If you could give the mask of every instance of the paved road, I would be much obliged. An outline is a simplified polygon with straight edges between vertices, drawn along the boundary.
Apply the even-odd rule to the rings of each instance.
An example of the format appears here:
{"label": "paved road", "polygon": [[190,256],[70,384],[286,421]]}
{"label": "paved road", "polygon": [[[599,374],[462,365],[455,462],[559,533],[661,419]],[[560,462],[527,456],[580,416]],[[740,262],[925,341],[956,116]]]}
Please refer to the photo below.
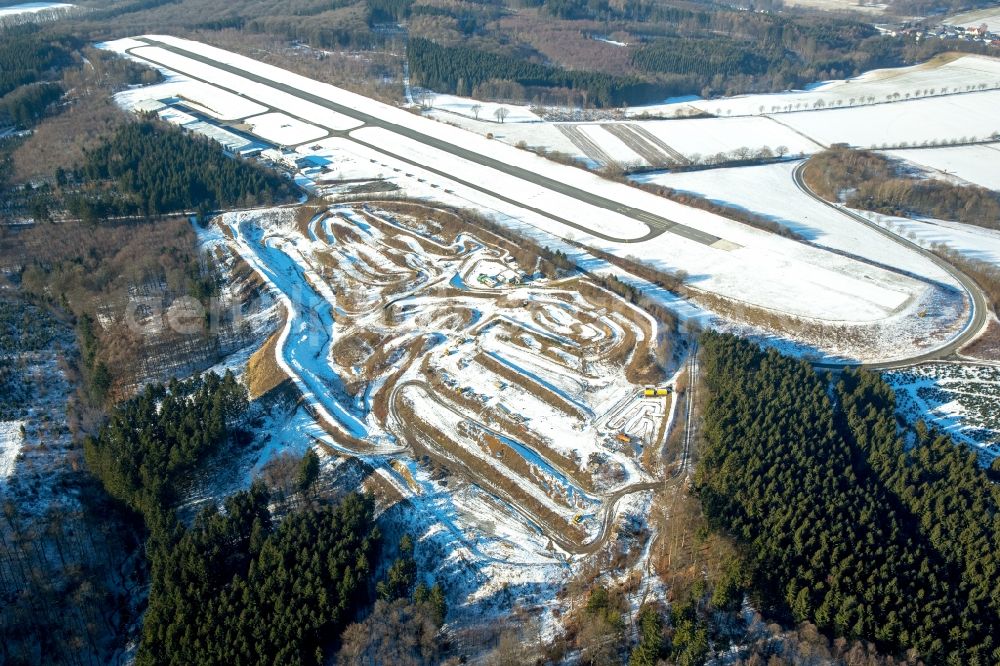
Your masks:
{"label": "paved road", "polygon": [[[331,132],[394,158],[437,174],[519,207],[533,212],[604,240],[625,243],[636,243],[648,240],[668,232],[708,246],[722,239],[711,234],[640,209],[606,198],[519,167],[508,164],[407,127],[395,124],[325,98],[268,78],[260,76],[173,45],[143,37],[138,40],[260,84],[266,85],[298,98],[321,106],[362,122],[367,126],[382,128],[452,155],[502,172],[592,205],[630,217],[645,224],[651,231],[639,238],[620,238],[605,234],[572,220],[532,207],[491,189],[486,184],[464,179],[463,175],[436,169],[433,165],[418,163],[393,153],[385,148],[370,144],[346,132]],[[268,100],[251,97],[234,88],[212,83],[216,87],[225,89],[270,107]],[[163,66],[205,83],[195,72],[180,71],[176,66]],[[154,62],[153,58],[127,50],[135,57]],[[295,109],[277,109],[288,115],[295,117]]]}
{"label": "paved road", "polygon": [[913,356],[880,363],[862,364],[828,362],[812,364],[817,368],[830,369],[842,369],[848,367],[861,367],[880,370],[903,368],[927,362],[943,360],[954,355],[958,350],[969,342],[983,329],[988,317],[988,302],[984,293],[974,281],[954,265],[936,254],[888,230],[847,208],[833,204],[818,195],[810,189],[803,179],[804,162],[797,166],[793,173],[794,182],[797,188],[811,198],[870,228],[900,245],[907,250],[921,254],[950,275],[959,283],[969,296],[972,312],[962,331],[950,341],[937,349]]}
{"label": "paved road", "polygon": [[695,393],[698,385],[698,374],[699,368],[697,342],[692,342],[689,352],[687,385],[685,393],[685,430],[682,442],[682,448],[673,477],[679,477],[683,475],[685,479],[689,476],[692,460],[692,445],[696,435],[694,412]]}

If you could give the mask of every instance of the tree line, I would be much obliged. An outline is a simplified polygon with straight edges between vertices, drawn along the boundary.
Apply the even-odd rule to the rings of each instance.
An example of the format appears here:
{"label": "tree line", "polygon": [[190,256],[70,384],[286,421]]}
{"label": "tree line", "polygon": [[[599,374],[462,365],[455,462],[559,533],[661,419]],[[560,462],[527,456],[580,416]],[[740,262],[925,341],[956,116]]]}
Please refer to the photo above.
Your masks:
{"label": "tree line", "polygon": [[[402,536],[397,556],[382,579],[377,581],[375,571],[382,544],[371,496],[352,493],[333,504],[313,492],[320,473],[319,456],[309,451],[295,467],[295,491],[307,501],[296,508],[275,500],[262,480],[201,512],[187,528],[177,518],[173,509],[187,480],[210,456],[234,449],[246,441],[245,424],[248,406],[246,389],[228,371],[224,377],[210,374],[148,387],[143,393],[118,405],[98,434],[84,441],[85,462],[111,495],[142,516],[150,535],[145,549],[152,569],[148,604],[136,661],[141,666],[165,664],[319,664],[358,611],[378,599],[374,614],[345,633],[343,649],[347,657],[374,654],[414,657],[411,629],[424,632],[416,653],[439,654],[438,633],[447,611],[443,587],[420,581],[411,538]],[[379,624],[387,613],[407,613],[406,632],[398,636]]]}
{"label": "tree line", "polygon": [[934,45],[916,48],[904,39],[882,35],[870,25],[849,19],[716,10],[694,12],[682,18],[683,26],[648,42],[633,52],[632,64],[641,71],[691,76],[696,83],[695,93],[703,87],[716,91],[735,91],[743,80],[753,89],[787,87],[824,79],[852,76],[868,69],[896,66],[933,55]]}
{"label": "tree line", "polygon": [[188,134],[177,128],[149,120],[123,125],[97,148],[87,152],[83,166],[75,171],[75,176],[91,183],[113,182],[120,196],[112,196],[104,188],[92,187],[66,200],[70,211],[84,219],[133,214],[156,216],[169,212],[197,210],[203,213],[220,207],[262,205],[291,200],[294,196],[294,186],[275,173],[255,164],[236,158],[227,157],[216,142]]}
{"label": "tree line", "polygon": [[842,200],[851,207],[897,216],[913,215],[952,220],[1000,230],[1000,193],[975,185],[956,185],[940,179],[919,177],[905,171],[898,162],[884,155],[870,151],[850,149],[844,146],[835,146],[810,158],[804,175],[809,185],[818,193],[831,200]]}
{"label": "tree line", "polygon": [[143,639],[136,661],[139,666],[209,664],[322,664],[323,647],[345,626],[355,611],[367,602],[366,593],[381,535],[373,525],[373,500],[352,494],[337,505],[296,512],[277,522],[268,509],[269,494],[260,482],[226,499],[222,512],[213,507],[200,514],[192,525],[170,547],[154,554],[150,603],[144,620]]}
{"label": "tree line", "polygon": [[[882,649],[901,654],[909,651],[932,663],[995,664],[1000,656],[994,637],[1000,627],[995,579],[997,495],[970,454],[918,425],[899,431],[891,390],[876,374],[848,373],[831,394],[829,382],[808,365],[728,335],[708,333],[702,337],[703,380],[707,396],[704,412],[703,453],[696,475],[696,490],[710,525],[731,535],[742,548],[743,562],[756,601],[769,615],[812,624],[833,635],[872,641]],[[916,445],[908,450],[904,442],[912,432]]]}
{"label": "tree line", "polygon": [[58,83],[40,82],[18,88],[0,99],[0,124],[11,124],[26,127],[31,125],[44,116],[49,108],[63,96],[64,90]]}
{"label": "tree line", "polygon": [[0,30],[0,99],[21,85],[42,81],[56,69],[72,63],[72,51],[80,47],[80,42],[77,38],[67,37],[47,38],[38,33],[37,28],[32,26],[21,28]]}
{"label": "tree line", "polygon": [[426,39],[414,37],[409,40],[407,55],[411,73],[421,85],[439,91],[469,96],[477,86],[490,81],[512,81],[526,87],[563,88],[580,91],[585,94],[587,103],[597,107],[607,107],[642,103],[662,97],[665,91],[662,86],[633,77],[619,77],[599,72],[573,71],[531,62],[510,56],[464,46],[444,46]]}

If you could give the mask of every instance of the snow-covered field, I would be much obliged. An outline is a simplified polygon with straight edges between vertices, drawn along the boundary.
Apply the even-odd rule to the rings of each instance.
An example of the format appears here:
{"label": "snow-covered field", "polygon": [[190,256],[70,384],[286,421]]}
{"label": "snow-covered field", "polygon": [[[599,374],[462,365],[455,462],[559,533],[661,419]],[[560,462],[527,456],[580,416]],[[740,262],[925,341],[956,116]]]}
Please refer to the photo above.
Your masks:
{"label": "snow-covered field", "polygon": [[[483,119],[477,120],[471,117],[443,112],[435,107],[424,115],[442,123],[458,127],[483,136],[491,133],[496,140],[512,146],[522,144],[531,147],[540,146],[550,150],[570,155],[587,164],[588,157],[560,131],[558,125],[550,122],[508,122],[500,124]],[[592,166],[601,166],[596,162],[591,160]]]}
{"label": "snow-covered field", "polygon": [[[470,98],[444,94],[431,93],[426,102],[432,109],[490,122],[497,125],[501,125],[509,123],[523,123],[540,122],[541,118],[533,112],[529,106],[480,101]],[[502,108],[507,112],[501,124],[497,111]]]}
{"label": "snow-covered field", "polygon": [[949,92],[962,92],[973,89],[1000,87],[1000,59],[986,56],[968,55],[952,59],[940,59],[909,67],[873,70],[851,79],[830,81],[811,87],[807,90],[778,93],[745,95],[728,98],[685,101],[666,104],[630,107],[629,115],[654,114],[673,118],[678,112],[684,114],[696,109],[722,117],[745,115],[761,115],[816,108],[820,105],[828,110],[832,107],[882,103],[890,99],[904,101],[910,98],[944,94],[945,88]]}
{"label": "snow-covered field", "polygon": [[[970,55],[898,69],[875,70],[850,80],[826,82],[809,90],[705,100],[687,100],[627,109],[634,120],[627,125],[640,127],[689,160],[698,161],[721,153],[730,157],[742,148],[754,153],[764,148],[776,153],[780,146],[789,155],[807,155],[836,142],[861,147],[921,146],[987,139],[1000,130],[1000,117],[995,111],[1000,101],[1000,59]],[[531,118],[520,124],[513,117],[505,126],[435,111],[430,115],[447,123],[457,124],[479,134],[492,133],[498,139],[514,146],[521,142],[565,153],[593,166],[624,164],[642,165],[651,162],[632,146],[623,145],[619,138],[601,130],[619,121],[595,123],[544,123]],[[571,140],[573,131],[582,132],[592,143]],[[712,114],[713,118],[685,118],[697,112]],[[661,116],[672,120],[647,120],[645,115]]]}
{"label": "snow-covered field", "polygon": [[0,22],[4,19],[19,16],[43,13],[55,10],[68,10],[77,6],[73,4],[54,2],[31,2],[8,6],[0,7]]}
{"label": "snow-covered field", "polygon": [[1000,115],[996,112],[1000,104],[1000,89],[956,95],[937,96],[892,103],[817,111],[794,112],[775,116],[776,120],[822,144],[845,143],[853,146],[866,148],[912,146],[958,141],[984,140],[1000,132]]}
{"label": "snow-covered field", "polygon": [[322,128],[302,122],[282,113],[267,113],[262,115],[249,118],[244,121],[249,127],[252,133],[270,142],[284,146],[291,146],[315,140],[327,136],[327,131]]}
{"label": "snow-covered field", "polygon": [[943,21],[944,24],[963,28],[978,27],[985,23],[989,31],[995,33],[1000,32],[1000,7],[994,6],[962,13],[951,17]]}
{"label": "snow-covered field", "polygon": [[1000,231],[944,220],[903,218],[867,212],[857,211],[872,220],[904,237],[914,241],[927,248],[942,246],[959,253],[969,258],[1000,265]]}
{"label": "snow-covered field", "polygon": [[774,151],[780,146],[784,146],[788,155],[810,154],[822,149],[816,142],[769,118],[750,118],[695,119],[656,121],[643,121],[634,123],[645,128],[690,159],[698,156],[705,157],[719,152],[728,153],[745,147],[753,151],[766,147]]}
{"label": "snow-covered field", "polygon": [[[918,280],[928,288],[917,306],[924,315],[905,323],[906,318],[889,318],[887,325],[856,333],[866,339],[866,344],[887,354],[902,348],[901,335],[913,336],[924,335],[941,340],[939,326],[950,320],[962,320],[958,286],[950,276],[932,262],[916,253],[908,252],[885,237],[805,195],[795,187],[791,174],[798,162],[789,162],[761,166],[708,170],[670,174],[662,173],[644,175],[641,179],[695,194],[761,215],[802,235],[809,243],[830,248],[840,253],[830,256],[830,267],[834,268],[845,253],[871,262],[868,269],[858,276],[867,279],[873,277],[870,271],[880,267],[898,270],[908,279]],[[936,224],[891,218],[883,220],[883,225],[910,239],[912,231],[925,247],[940,242],[974,257],[984,259],[991,257],[998,233],[961,224],[940,222]],[[828,349],[834,345],[832,335],[818,347]],[[937,323],[927,326],[926,317],[937,318]],[[911,327],[905,335],[897,326]]]}
{"label": "snow-covered field", "polygon": [[965,182],[1000,191],[1000,143],[949,147],[925,148],[885,151],[890,156],[910,162],[920,167],[931,170],[931,175],[952,180],[959,179]]}
{"label": "snow-covered field", "polygon": [[637,176],[636,180],[658,184],[699,195],[714,201],[735,206],[766,217],[801,235],[810,242],[861,257],[884,266],[896,267],[911,274],[955,285],[947,274],[935,264],[919,254],[902,252],[900,246],[879,233],[852,220],[843,214],[807,196],[795,186],[792,175],[800,161],[791,161],[776,164],[674,173],[660,173]]}

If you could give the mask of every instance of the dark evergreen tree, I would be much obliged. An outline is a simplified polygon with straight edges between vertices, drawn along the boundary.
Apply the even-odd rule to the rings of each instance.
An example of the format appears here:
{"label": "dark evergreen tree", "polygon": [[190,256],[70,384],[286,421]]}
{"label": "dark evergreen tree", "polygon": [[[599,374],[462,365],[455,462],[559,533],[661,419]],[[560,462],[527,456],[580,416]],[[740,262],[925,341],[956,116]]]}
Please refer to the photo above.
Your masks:
{"label": "dark evergreen tree", "polygon": [[803,363],[727,335],[704,334],[702,346],[705,390],[704,443],[695,485],[710,524],[731,534],[742,547],[753,592],[766,612],[798,622],[809,621],[832,635],[873,641],[886,651],[902,653],[912,648],[929,663],[986,664],[1000,661],[994,638],[1000,626],[996,577],[997,537],[995,491],[971,456],[947,440],[916,429],[916,447],[907,450],[899,433],[890,390],[876,375],[848,374],[837,391],[838,407],[832,402],[828,381]]}
{"label": "dark evergreen tree", "polygon": [[113,136],[88,154],[81,172],[84,178],[92,183],[115,182],[119,191],[115,197],[101,188],[68,199],[67,205],[71,213],[85,219],[99,219],[114,215],[136,214],[154,216],[169,212],[197,210],[202,217],[209,210],[225,207],[268,204],[290,200],[294,197],[294,187],[279,175],[251,162],[226,156],[218,144],[210,140],[186,134],[182,130],[151,121],[123,125]]}

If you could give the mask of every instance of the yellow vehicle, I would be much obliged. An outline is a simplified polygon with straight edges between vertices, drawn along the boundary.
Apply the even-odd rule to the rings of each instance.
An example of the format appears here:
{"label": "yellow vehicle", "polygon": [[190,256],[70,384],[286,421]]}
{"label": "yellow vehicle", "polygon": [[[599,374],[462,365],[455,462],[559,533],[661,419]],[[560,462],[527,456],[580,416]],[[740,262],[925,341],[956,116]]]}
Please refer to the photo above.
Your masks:
{"label": "yellow vehicle", "polygon": [[670,391],[669,387],[658,387],[655,393],[656,397],[665,397],[669,395]]}
{"label": "yellow vehicle", "polygon": [[573,521],[576,525],[582,522],[583,515],[582,514],[578,514],[574,516]]}
{"label": "yellow vehicle", "polygon": [[630,436],[624,433],[618,433],[617,438],[620,442],[628,444],[631,443],[632,440]]}
{"label": "yellow vehicle", "polygon": [[652,386],[646,386],[643,391],[643,397],[656,397],[656,389]]}

